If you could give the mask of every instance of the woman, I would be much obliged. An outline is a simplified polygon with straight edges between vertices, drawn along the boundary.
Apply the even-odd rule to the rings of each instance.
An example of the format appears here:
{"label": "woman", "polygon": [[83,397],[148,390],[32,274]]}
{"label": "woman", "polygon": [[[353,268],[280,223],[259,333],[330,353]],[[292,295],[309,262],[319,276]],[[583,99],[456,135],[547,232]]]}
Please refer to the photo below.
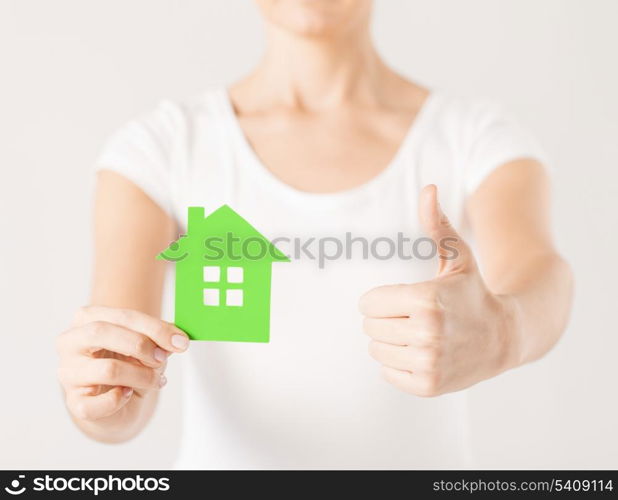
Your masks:
{"label": "woman", "polygon": [[[60,376],[70,414],[80,429],[97,441],[122,442],[139,433],[153,414],[168,356],[188,351],[181,361],[184,371],[183,439],[177,467],[215,468],[322,467],[456,468],[470,466],[470,445],[466,438],[465,392],[460,390],[538,358],[555,344],[566,324],[572,287],[570,269],[553,248],[548,219],[548,180],[538,146],[493,104],[452,97],[406,80],[384,64],[369,39],[371,0],[258,0],[267,25],[268,47],[261,64],[248,76],[228,89],[214,89],[180,103],[166,102],[122,128],[110,140],[100,158],[96,204],[96,254],[92,306],[80,309],[72,327],[59,337]],[[214,342],[190,342],[184,332],[159,318],[166,265],[153,257],[186,230],[187,206],[204,206],[207,214],[227,203],[269,237],[339,242],[352,235],[350,255],[316,261],[297,254],[290,264],[274,264],[270,344]],[[440,251],[440,264],[405,254],[368,256],[363,241],[394,241],[404,233],[412,242],[429,236]],[[479,262],[462,236],[474,236]]]}

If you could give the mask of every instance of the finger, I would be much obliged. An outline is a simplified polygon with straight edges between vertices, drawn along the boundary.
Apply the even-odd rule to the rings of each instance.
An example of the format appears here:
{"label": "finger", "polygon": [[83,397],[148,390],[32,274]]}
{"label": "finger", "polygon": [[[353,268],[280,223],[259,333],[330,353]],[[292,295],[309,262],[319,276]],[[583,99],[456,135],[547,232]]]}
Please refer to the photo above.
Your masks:
{"label": "finger", "polygon": [[411,333],[411,323],[410,318],[381,318],[365,317],[363,323],[363,331],[374,340],[385,343],[394,345],[405,346],[409,345],[413,336]]}
{"label": "finger", "polygon": [[362,314],[368,317],[384,318],[407,317],[418,313],[424,309],[434,310],[440,308],[437,283],[431,281],[412,284],[400,284],[379,286],[367,292],[360,298],[359,307]]}
{"label": "finger", "polygon": [[126,309],[111,308],[100,306],[87,306],[79,310],[75,320],[78,326],[82,325],[89,322],[100,321],[116,324],[125,328],[133,330],[143,334],[147,336],[163,349],[172,352],[181,352],[187,349],[189,342],[187,334],[172,324],[138,311]]}
{"label": "finger", "polygon": [[363,324],[363,329],[366,334],[374,340],[384,343],[401,346],[430,347],[435,346],[438,341],[437,335],[434,334],[432,327],[428,326],[426,321],[421,321],[418,317],[410,318],[379,318],[365,317]]}
{"label": "finger", "polygon": [[137,359],[148,367],[159,367],[164,363],[170,353],[162,349],[147,336],[124,327],[102,321],[94,321],[83,326],[70,329],[59,337],[60,350],[68,350],[82,354],[91,354],[96,351],[103,349]]}
{"label": "finger", "polygon": [[419,196],[419,220],[426,233],[433,239],[437,246],[440,260],[438,275],[466,269],[475,263],[472,253],[468,246],[453,227],[441,208],[438,199],[437,187],[431,184],[424,187]]}
{"label": "finger", "polygon": [[67,397],[67,405],[71,413],[78,418],[86,420],[96,420],[110,416],[116,413],[130,401],[133,391],[130,387],[115,387],[99,395],[93,396],[86,396],[75,394]]}
{"label": "finger", "polygon": [[381,369],[383,378],[395,387],[405,392],[423,397],[433,397],[439,395],[437,378],[418,375],[405,370],[400,370],[384,366]]}
{"label": "finger", "polygon": [[425,350],[411,347],[394,345],[372,340],[369,345],[369,352],[372,357],[382,365],[400,370],[425,372],[428,368],[432,367],[433,360],[429,352]]}
{"label": "finger", "polygon": [[397,346],[372,340],[369,344],[369,353],[374,360],[378,361],[381,365],[403,370],[412,370],[408,349],[409,348],[402,346]]}
{"label": "finger", "polygon": [[125,361],[109,358],[103,358],[95,359],[84,358],[70,367],[64,367],[60,369],[59,377],[63,385],[69,385],[74,387],[99,385],[122,386],[131,387],[137,389],[159,389],[165,382],[165,377],[156,369],[135,364]]}

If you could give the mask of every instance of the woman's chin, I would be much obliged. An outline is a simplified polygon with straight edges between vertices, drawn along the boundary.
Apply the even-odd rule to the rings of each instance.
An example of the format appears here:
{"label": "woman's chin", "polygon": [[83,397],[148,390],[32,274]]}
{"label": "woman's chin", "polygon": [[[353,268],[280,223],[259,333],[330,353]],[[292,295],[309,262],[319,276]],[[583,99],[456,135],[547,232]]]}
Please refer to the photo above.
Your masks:
{"label": "woman's chin", "polygon": [[368,18],[371,10],[371,0],[340,0],[288,1],[276,2],[272,0],[261,0],[257,2],[261,9],[263,14],[268,20],[282,29],[295,35],[318,38],[323,37],[332,37],[348,30],[352,25],[361,23],[363,19]]}
{"label": "woman's chin", "polygon": [[286,23],[286,25],[282,26],[285,30],[299,36],[310,38],[329,38],[338,34],[341,30],[341,26],[331,21],[317,18],[309,19],[306,18],[295,22]]}

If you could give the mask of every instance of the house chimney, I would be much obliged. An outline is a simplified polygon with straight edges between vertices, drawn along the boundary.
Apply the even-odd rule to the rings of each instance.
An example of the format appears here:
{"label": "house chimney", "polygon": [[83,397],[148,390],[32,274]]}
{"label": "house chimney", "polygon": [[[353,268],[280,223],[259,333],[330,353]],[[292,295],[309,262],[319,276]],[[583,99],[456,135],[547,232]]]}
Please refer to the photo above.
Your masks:
{"label": "house chimney", "polygon": [[198,229],[205,217],[205,212],[204,207],[188,207],[188,226],[187,230],[190,235],[192,231],[198,231]]}

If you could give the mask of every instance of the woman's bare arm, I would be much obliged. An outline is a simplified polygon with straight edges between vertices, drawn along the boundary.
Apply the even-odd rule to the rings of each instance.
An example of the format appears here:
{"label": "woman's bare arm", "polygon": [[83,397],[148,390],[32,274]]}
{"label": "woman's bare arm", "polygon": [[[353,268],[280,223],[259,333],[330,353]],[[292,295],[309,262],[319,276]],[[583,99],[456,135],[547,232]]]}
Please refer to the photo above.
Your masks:
{"label": "woman's bare arm", "polygon": [[440,208],[436,186],[426,186],[421,193],[419,209],[420,222],[441,251],[439,271],[434,279],[422,283],[383,286],[371,290],[361,298],[361,309],[365,316],[365,331],[371,338],[370,353],[383,367],[384,378],[402,390],[421,396],[433,396],[462,389],[541,356],[553,346],[565,328],[571,304],[572,278],[570,268],[554,249],[550,235],[548,181],[542,165],[530,160],[519,160],[502,166],[490,174],[469,200],[467,210],[480,252],[480,264]]}
{"label": "woman's bare arm", "polygon": [[59,337],[60,368],[59,373],[64,390],[68,409],[79,428],[92,438],[106,442],[124,441],[136,435],[145,425],[153,413],[160,388],[165,384],[164,371],[168,354],[185,350],[189,343],[186,335],[174,326],[159,319],[165,262],[155,260],[156,255],[174,238],[175,226],[170,217],[136,186],[122,176],[111,171],[102,171],[98,174],[95,210],[95,261],[91,305],[79,310],[72,327]]}
{"label": "woman's bare arm", "polygon": [[160,315],[161,297],[166,262],[154,259],[176,236],[174,221],[142,191],[131,182],[120,175],[110,171],[101,171],[98,175],[94,216],[95,238],[95,257],[92,304],[133,309],[155,316]]}
{"label": "woman's bare arm", "polygon": [[550,194],[549,179],[543,166],[533,160],[520,160],[497,169],[486,179],[469,200],[467,210],[477,242],[484,276],[488,286],[494,293],[513,297],[516,305],[520,323],[515,362],[521,364],[537,359],[547,352],[556,342],[566,327],[570,311],[573,286],[573,278],[570,267],[557,252],[552,241],[550,218]]}

